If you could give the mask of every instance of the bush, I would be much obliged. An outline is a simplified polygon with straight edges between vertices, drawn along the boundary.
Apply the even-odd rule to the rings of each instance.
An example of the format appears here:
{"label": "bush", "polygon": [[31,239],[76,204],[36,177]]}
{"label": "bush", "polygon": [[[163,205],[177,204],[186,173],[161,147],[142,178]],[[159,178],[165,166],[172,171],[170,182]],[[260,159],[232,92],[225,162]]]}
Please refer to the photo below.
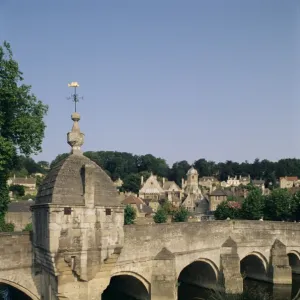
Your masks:
{"label": "bush", "polygon": [[165,211],[167,215],[173,215],[177,210],[176,206],[175,208],[174,206],[171,202],[167,200],[163,200],[161,203],[161,208]]}
{"label": "bush", "polygon": [[182,207],[180,207],[179,210],[176,211],[173,216],[173,221],[176,222],[186,222],[188,218],[189,214],[188,210],[186,208]]}
{"label": "bush", "polygon": [[133,224],[136,217],[136,211],[131,205],[127,204],[124,211],[124,224],[127,225]]}
{"label": "bush", "polygon": [[5,221],[5,217],[3,216],[4,217],[0,217],[0,232],[13,232],[15,227],[16,226],[12,223],[6,223]]}
{"label": "bush", "polygon": [[157,223],[166,223],[167,219],[167,215],[166,211],[162,208],[158,208],[158,210],[157,211],[153,217],[154,222]]}
{"label": "bush", "polygon": [[218,205],[214,215],[217,220],[224,220],[228,218],[233,219],[237,219],[240,217],[240,213],[241,209],[240,208],[240,204],[236,202],[224,201]]}
{"label": "bush", "polygon": [[33,229],[32,223],[28,223],[30,224],[27,224],[23,230],[23,232],[26,231],[32,231]]}

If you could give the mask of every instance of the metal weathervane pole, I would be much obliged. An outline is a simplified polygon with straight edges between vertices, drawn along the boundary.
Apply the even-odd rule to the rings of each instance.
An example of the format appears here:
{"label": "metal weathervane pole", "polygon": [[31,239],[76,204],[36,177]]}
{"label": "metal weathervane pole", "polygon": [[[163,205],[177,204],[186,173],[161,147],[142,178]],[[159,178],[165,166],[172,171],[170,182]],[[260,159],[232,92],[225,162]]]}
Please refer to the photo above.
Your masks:
{"label": "metal weathervane pole", "polygon": [[74,88],[74,94],[73,94],[69,97],[67,98],[70,99],[74,102],[75,106],[75,112],[77,112],[77,103],[80,101],[78,100],[83,98],[81,97],[79,97],[76,91],[77,87],[79,87],[79,86],[78,82],[70,82],[72,83],[68,84],[68,87]]}

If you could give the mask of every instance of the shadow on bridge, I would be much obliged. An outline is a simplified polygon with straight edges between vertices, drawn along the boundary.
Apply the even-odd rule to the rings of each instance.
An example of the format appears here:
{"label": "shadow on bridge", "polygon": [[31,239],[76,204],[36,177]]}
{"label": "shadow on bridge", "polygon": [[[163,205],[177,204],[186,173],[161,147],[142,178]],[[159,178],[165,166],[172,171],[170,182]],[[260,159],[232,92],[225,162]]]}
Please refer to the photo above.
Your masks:
{"label": "shadow on bridge", "polygon": [[150,300],[150,296],[145,286],[142,281],[141,281],[136,277],[132,275],[116,275],[111,278],[109,285],[103,293],[101,299],[104,300],[113,300],[117,299],[128,300]]}

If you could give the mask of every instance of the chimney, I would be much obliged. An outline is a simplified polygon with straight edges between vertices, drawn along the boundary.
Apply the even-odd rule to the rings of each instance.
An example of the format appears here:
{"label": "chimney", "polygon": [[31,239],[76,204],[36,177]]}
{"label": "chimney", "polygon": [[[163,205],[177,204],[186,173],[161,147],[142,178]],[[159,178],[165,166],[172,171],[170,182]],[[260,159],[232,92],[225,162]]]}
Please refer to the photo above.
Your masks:
{"label": "chimney", "polygon": [[141,186],[143,186],[144,182],[144,178],[145,177],[141,176]]}
{"label": "chimney", "polygon": [[164,187],[165,182],[165,178],[163,176],[162,181]]}
{"label": "chimney", "polygon": [[241,181],[242,176],[240,175],[239,177]]}
{"label": "chimney", "polygon": [[184,178],[182,178],[182,188],[184,188]]}

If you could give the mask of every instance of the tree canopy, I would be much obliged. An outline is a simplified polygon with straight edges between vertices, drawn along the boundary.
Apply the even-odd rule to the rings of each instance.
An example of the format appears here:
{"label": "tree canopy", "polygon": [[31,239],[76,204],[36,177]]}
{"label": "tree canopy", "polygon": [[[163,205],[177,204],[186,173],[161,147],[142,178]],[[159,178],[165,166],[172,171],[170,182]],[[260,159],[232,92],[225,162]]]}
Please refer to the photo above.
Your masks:
{"label": "tree canopy", "polygon": [[241,205],[234,206],[230,201],[225,201],[218,205],[214,215],[216,219],[223,220],[228,218],[235,219],[258,220],[262,218],[265,220],[278,221],[300,221],[300,192],[292,194],[286,189],[278,189],[273,189],[270,195],[262,195],[260,191],[256,189],[251,191]]}
{"label": "tree canopy", "polygon": [[[120,178],[123,180],[127,191],[131,191],[136,193],[140,184],[140,178],[143,174],[145,181],[152,172],[159,177],[165,177],[169,180],[173,180],[179,185],[181,185],[181,179],[186,178],[186,174],[191,166],[186,160],[175,162],[170,168],[164,159],[155,157],[149,154],[145,155],[135,155],[130,153],[113,151],[98,151],[96,152],[91,151],[83,153],[88,157],[102,167],[113,180]],[[245,176],[250,175],[252,179],[260,179],[264,180],[266,187],[276,188],[276,178],[284,176],[298,176],[300,179],[300,159],[282,159],[276,162],[272,162],[267,160],[261,160],[257,159],[252,162],[244,162],[240,163],[231,161],[222,162],[218,163],[200,158],[194,162],[193,166],[197,169],[200,177],[205,176],[214,176],[221,180],[227,180],[228,176]],[[51,163],[51,167],[69,155],[68,152],[57,156]],[[250,191],[253,187],[249,186]]]}
{"label": "tree canopy", "polygon": [[43,119],[47,111],[48,107],[38,100],[35,95],[31,93],[31,86],[27,85],[23,83],[23,75],[19,68],[18,62],[13,59],[13,54],[9,43],[4,42],[0,49],[0,203],[0,216],[5,213],[9,201],[6,183],[9,173],[17,164],[17,157],[18,153],[27,156],[32,154],[36,154],[41,151],[41,146],[44,136],[45,124]]}

